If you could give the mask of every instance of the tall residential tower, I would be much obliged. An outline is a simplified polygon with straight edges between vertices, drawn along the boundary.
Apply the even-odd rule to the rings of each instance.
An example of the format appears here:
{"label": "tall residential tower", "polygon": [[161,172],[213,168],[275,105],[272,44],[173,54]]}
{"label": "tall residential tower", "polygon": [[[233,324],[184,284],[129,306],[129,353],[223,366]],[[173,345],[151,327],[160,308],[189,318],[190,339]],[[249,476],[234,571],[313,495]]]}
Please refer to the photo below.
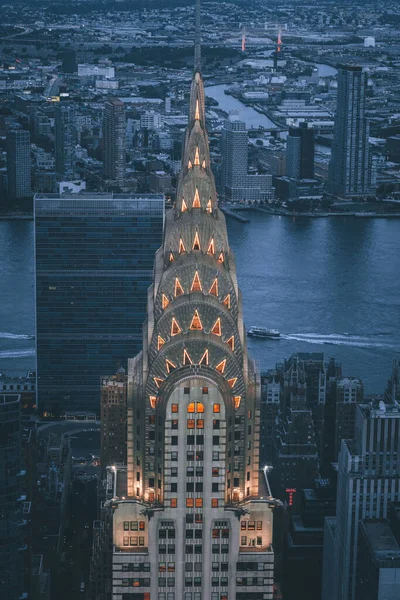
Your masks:
{"label": "tall residential tower", "polygon": [[113,181],[119,186],[123,185],[125,177],[126,147],[126,128],[125,107],[123,102],[116,98],[110,98],[105,102],[103,127],[104,145],[104,172],[106,179]]}

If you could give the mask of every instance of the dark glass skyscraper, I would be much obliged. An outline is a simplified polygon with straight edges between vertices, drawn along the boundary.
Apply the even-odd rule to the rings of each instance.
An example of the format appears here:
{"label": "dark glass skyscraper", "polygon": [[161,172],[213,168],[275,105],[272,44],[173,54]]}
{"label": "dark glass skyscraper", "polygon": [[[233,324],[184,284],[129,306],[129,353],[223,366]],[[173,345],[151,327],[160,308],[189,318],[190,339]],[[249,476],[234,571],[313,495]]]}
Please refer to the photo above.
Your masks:
{"label": "dark glass skyscraper", "polygon": [[129,195],[93,194],[62,196],[48,194],[35,196],[36,303],[38,394],[39,410],[98,410],[100,402],[100,377],[115,372],[118,367],[127,367],[127,358],[133,356],[142,348],[142,325],[146,315],[147,290],[152,280],[154,253],[161,243],[164,217],[164,197],[160,195]]}
{"label": "dark glass skyscraper", "polygon": [[342,197],[361,196],[371,192],[371,171],[369,159],[369,126],[365,116],[365,94],[367,82],[367,73],[362,71],[362,67],[342,64],[339,68],[336,115],[329,178],[329,189],[332,194]]}
{"label": "dark glass skyscraper", "polygon": [[55,162],[57,181],[68,180],[75,179],[75,153],[76,135],[75,112],[74,108],[68,105],[58,104],[55,110]]}
{"label": "dark glass skyscraper", "polygon": [[308,128],[307,122],[303,122],[298,128],[290,127],[287,140],[286,171],[287,176],[294,179],[314,179],[314,131]]}
{"label": "dark glass skyscraper", "polygon": [[9,197],[14,199],[28,197],[31,193],[31,170],[30,147],[30,132],[22,129],[9,130],[7,137],[7,164],[8,186]]}
{"label": "dark glass skyscraper", "polygon": [[110,98],[105,103],[103,127],[104,143],[104,173],[106,178],[113,181],[119,185],[123,185],[125,176],[126,129],[125,108],[123,102],[116,98]]}

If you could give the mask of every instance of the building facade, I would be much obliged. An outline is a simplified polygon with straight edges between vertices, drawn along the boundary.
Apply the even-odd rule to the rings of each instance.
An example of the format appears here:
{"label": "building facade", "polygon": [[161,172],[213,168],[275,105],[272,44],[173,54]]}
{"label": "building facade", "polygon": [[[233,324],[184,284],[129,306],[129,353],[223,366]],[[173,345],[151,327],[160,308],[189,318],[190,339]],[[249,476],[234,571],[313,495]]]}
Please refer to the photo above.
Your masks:
{"label": "building facade", "polygon": [[30,144],[30,135],[29,131],[21,129],[13,129],[8,132],[7,137],[7,165],[8,187],[8,194],[11,199],[15,199],[27,197],[31,195],[31,167]]}
{"label": "building facade", "polygon": [[72,106],[59,103],[55,109],[55,163],[56,177],[57,181],[69,181],[74,179],[76,175],[75,164],[76,129],[76,119],[75,110]]}
{"label": "building facade", "polygon": [[127,378],[125,369],[121,367],[114,376],[101,377],[101,404],[100,409],[101,431],[101,464],[103,474],[108,466],[118,464],[126,464],[126,427],[127,405]]}
{"label": "building facade", "polygon": [[286,174],[289,178],[297,180],[306,179],[314,179],[314,131],[308,127],[307,122],[302,122],[298,128],[290,127],[287,142],[286,165]]}
{"label": "building facade", "polygon": [[100,376],[115,373],[119,367],[127,368],[127,359],[139,351],[142,344],[142,324],[146,314],[147,289],[152,280],[154,253],[161,243],[164,218],[164,197],[160,195],[134,195],[90,194],[76,195],[36,195],[34,204],[35,216],[36,280],[36,331],[38,394],[38,407],[41,412],[52,412],[66,409],[99,411],[100,397]]}
{"label": "building facade", "polygon": [[104,174],[106,179],[113,181],[116,185],[121,186],[124,184],[125,176],[126,150],[126,127],[125,106],[123,102],[115,98],[111,98],[106,101],[104,111],[103,129],[104,147]]}
{"label": "building facade", "polygon": [[342,65],[339,68],[337,102],[329,177],[329,187],[331,194],[341,197],[363,196],[372,193],[371,184],[371,169],[369,151],[369,126],[365,116],[365,97],[367,82],[367,74],[360,66]]}

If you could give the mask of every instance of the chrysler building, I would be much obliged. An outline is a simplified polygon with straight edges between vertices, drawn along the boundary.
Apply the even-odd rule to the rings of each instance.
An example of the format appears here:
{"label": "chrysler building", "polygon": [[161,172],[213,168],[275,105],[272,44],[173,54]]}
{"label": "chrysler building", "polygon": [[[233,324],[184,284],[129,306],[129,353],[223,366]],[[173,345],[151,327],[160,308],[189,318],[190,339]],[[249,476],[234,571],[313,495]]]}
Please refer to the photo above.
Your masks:
{"label": "chrysler building", "polygon": [[200,66],[200,4],[197,0],[195,66],[191,87],[189,114],[175,204],[166,216],[163,245],[155,254],[154,281],[148,292],[148,315],[143,330],[143,351],[128,363],[127,496],[110,498],[108,505],[112,515],[112,600],[263,600],[273,598],[272,498],[265,475],[259,466],[260,378],[254,362],[248,357],[243,319],[241,292],[238,287],[234,256],[229,247],[225,218],[218,206],[214,179],[211,169],[208,135],[206,130],[204,86]]}

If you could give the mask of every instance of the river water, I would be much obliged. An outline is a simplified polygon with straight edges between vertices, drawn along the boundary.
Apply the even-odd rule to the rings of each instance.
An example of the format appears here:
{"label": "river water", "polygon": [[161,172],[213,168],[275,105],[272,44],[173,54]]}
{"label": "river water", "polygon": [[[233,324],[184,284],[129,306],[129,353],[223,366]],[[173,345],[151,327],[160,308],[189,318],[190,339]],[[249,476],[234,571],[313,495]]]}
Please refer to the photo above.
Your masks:
{"label": "river water", "polygon": [[267,116],[257,112],[255,109],[245,105],[240,101],[229,94],[225,94],[225,90],[231,86],[225,85],[216,85],[214,86],[210,86],[205,89],[206,96],[210,97],[217,101],[220,109],[221,109],[228,113],[231,111],[237,111],[240,119],[246,123],[247,129],[262,127],[269,129],[277,127]]}
{"label": "river water", "polygon": [[[239,284],[242,290],[245,322],[248,327],[252,325],[279,328],[282,333],[281,340],[249,340],[249,348],[263,370],[269,368],[294,352],[325,352],[326,357],[334,356],[343,363],[345,375],[362,377],[367,392],[382,392],[391,368],[392,359],[400,357],[400,226],[399,220],[342,218],[319,219],[282,217],[253,212],[247,225],[228,218],[229,239],[236,256]],[[0,221],[0,370],[33,369],[35,365],[34,341],[26,338],[34,332],[34,286],[33,222]]]}

